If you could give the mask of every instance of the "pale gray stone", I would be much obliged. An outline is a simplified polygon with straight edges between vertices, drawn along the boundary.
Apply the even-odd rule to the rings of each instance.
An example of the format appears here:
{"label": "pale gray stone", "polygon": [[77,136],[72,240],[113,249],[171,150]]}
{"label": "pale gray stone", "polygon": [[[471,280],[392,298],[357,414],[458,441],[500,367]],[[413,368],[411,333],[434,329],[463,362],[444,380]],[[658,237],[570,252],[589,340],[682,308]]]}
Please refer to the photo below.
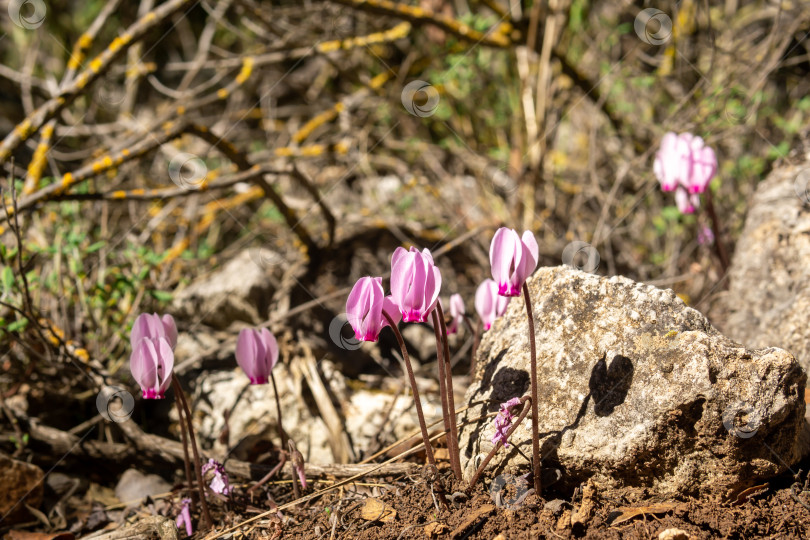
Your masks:
{"label": "pale gray stone", "polygon": [[[539,390],[539,420],[544,467],[561,467],[563,485],[574,486],[592,477],[603,490],[634,488],[656,494],[728,494],[780,473],[798,458],[797,438],[803,421],[805,374],[791,354],[778,348],[747,349],[720,334],[701,313],[684,305],[671,290],[663,290],[622,277],[603,278],[567,267],[539,268],[529,282],[535,320]],[[515,297],[506,312],[484,336],[479,347],[477,374],[465,397],[471,406],[462,416],[471,423],[460,428],[460,444],[466,479],[492,447],[493,419],[478,420],[484,414],[496,411],[500,402],[529,393],[529,348],[524,301]],[[528,471],[526,456],[531,456],[531,425],[528,417],[511,438],[509,449],[501,450],[489,467],[495,474],[518,467]]]}

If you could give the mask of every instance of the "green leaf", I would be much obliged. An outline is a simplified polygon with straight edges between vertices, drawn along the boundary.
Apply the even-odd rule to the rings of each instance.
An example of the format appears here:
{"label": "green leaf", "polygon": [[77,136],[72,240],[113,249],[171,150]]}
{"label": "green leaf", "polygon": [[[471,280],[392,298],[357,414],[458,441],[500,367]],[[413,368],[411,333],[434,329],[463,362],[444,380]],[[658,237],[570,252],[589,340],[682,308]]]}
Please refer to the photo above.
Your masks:
{"label": "green leaf", "polygon": [[24,318],[19,320],[9,323],[6,329],[9,332],[20,332],[26,328],[28,324],[29,320]]}
{"label": "green leaf", "polygon": [[3,294],[12,292],[15,280],[13,271],[11,267],[5,266],[2,272],[2,282]]}
{"label": "green leaf", "polygon": [[92,253],[97,251],[103,247],[106,243],[105,241],[100,241],[90,245],[85,251],[87,252],[85,253]]}
{"label": "green leaf", "polygon": [[170,293],[165,291],[152,290],[154,291],[150,291],[151,296],[157,300],[163,302],[170,302],[174,296]]}

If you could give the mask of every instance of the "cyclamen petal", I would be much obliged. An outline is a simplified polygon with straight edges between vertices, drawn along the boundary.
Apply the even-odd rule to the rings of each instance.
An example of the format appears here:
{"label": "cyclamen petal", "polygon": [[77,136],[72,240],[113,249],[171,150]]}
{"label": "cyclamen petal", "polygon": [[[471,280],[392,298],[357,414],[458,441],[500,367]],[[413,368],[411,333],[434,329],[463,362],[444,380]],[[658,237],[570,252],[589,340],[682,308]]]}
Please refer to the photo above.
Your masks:
{"label": "cyclamen petal", "polygon": [[511,298],[498,295],[498,284],[493,279],[487,279],[481,283],[476,291],[475,300],[475,307],[477,312],[483,323],[484,330],[489,330],[496,319],[504,314]]}
{"label": "cyclamen petal", "polygon": [[427,248],[421,252],[412,246],[408,252],[402,248],[397,248],[392,256],[391,287],[391,297],[401,313],[403,322],[426,322],[429,314],[434,309],[437,302],[441,286],[441,274],[438,268],[434,265],[432,256]]}
{"label": "cyclamen petal", "polygon": [[390,297],[385,297],[382,285],[382,278],[365,276],[357,281],[349,295],[346,306],[346,312],[348,321],[354,330],[356,339],[363,341],[377,341],[380,331],[389,324],[383,315],[383,309],[397,323],[400,317],[399,312]]}
{"label": "cyclamen petal", "polygon": [[161,337],[166,338],[172,349],[176,347],[178,333],[175,321],[171,315],[166,314],[161,317],[156,313],[151,314],[143,313],[138,316],[133,324],[130,336],[131,345],[133,349],[142,338],[156,338]]}
{"label": "cyclamen petal", "polygon": [[239,332],[235,354],[238,364],[246,374],[252,384],[267,384],[270,374],[278,359],[278,346],[275,338],[271,332],[264,328],[260,331],[252,328],[245,328]]}
{"label": "cyclamen petal", "polygon": [[490,248],[490,260],[493,279],[498,283],[498,293],[503,296],[519,296],[524,282],[536,269],[539,257],[539,249],[535,238],[531,231],[526,230],[521,238],[515,230],[502,227],[495,232]]}
{"label": "cyclamen petal", "polygon": [[174,359],[172,350],[168,341],[164,337],[152,338],[147,337],[139,340],[130,357],[130,367],[133,377],[141,388],[143,397],[147,399],[162,399],[171,382]]}

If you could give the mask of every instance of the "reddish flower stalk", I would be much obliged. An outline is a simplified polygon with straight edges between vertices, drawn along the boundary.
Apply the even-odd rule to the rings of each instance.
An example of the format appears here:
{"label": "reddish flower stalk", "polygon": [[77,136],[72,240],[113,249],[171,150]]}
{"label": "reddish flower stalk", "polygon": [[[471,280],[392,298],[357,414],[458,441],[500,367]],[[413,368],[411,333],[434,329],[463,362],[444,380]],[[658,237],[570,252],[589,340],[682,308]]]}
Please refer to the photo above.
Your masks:
{"label": "reddish flower stalk", "polygon": [[448,439],[452,444],[448,444],[448,448],[450,455],[451,466],[458,480],[461,480],[462,476],[460,461],[460,455],[458,443],[458,436],[454,398],[454,388],[452,380],[452,369],[450,361],[449,345],[447,335],[447,329],[441,304],[437,303],[438,318],[441,330],[441,336],[444,352],[439,361],[444,363],[444,375],[446,379],[445,388],[448,411],[450,422],[450,431],[447,435]]}
{"label": "reddish flower stalk", "polygon": [[728,255],[721,237],[719,220],[714,207],[710,188],[705,191],[706,209],[711,221],[712,227],[712,231],[714,235],[714,243],[717,254],[722,266],[723,274],[725,274],[730,266]]}
{"label": "reddish flower stalk", "polygon": [[394,332],[402,353],[413,395],[421,432],[426,451],[428,463],[435,468],[436,466],[435,459],[429,436],[424,418],[417,386],[410,360],[404,340],[394,321],[387,311],[382,310],[382,314],[391,328]]}
{"label": "reddish flower stalk", "polygon": [[445,365],[443,361],[443,351],[439,321],[439,315],[435,308],[431,314],[436,344],[439,388],[442,407],[442,413],[445,435],[452,468],[456,472],[453,466],[452,453],[452,443],[450,440],[450,416],[448,410],[445,370]]}
{"label": "reddish flower stalk", "polygon": [[523,293],[527,312],[531,359],[530,369],[532,412],[532,451],[534,482],[535,492],[539,497],[542,493],[539,437],[539,414],[538,399],[537,376],[536,352],[534,322],[533,317],[531,300],[527,284],[523,283]]}
{"label": "reddish flower stalk", "polygon": [[203,511],[203,518],[205,527],[211,527],[213,523],[206,500],[202,476],[202,468],[197,447],[196,438],[193,430],[191,413],[184,393],[177,377],[171,374],[172,385],[185,413],[186,424],[191,444],[194,460],[194,467],[196,475],[202,509]]}
{"label": "reddish flower stalk", "polygon": [[469,318],[465,314],[464,319],[465,324],[473,336],[473,344],[471,348],[471,355],[469,373],[470,377],[474,376],[477,361],[476,357],[481,335],[482,325],[480,319],[474,328]]}
{"label": "reddish flower stalk", "polygon": [[184,465],[188,489],[190,497],[189,500],[192,512],[196,511],[193,494],[194,494],[193,485],[194,487],[194,481],[191,472],[191,468],[188,444],[188,439],[184,420],[184,416],[181,404],[179,399],[175,399],[175,403],[177,410],[179,421],[179,425],[182,438],[184,457]]}

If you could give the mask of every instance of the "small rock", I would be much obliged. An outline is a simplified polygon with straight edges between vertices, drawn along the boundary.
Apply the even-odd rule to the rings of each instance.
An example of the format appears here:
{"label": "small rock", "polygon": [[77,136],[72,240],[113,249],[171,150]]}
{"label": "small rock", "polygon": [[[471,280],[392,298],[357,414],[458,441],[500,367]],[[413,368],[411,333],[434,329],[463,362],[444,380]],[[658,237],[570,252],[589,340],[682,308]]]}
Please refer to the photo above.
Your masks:
{"label": "small rock", "polygon": [[44,474],[42,470],[35,465],[12,459],[4,454],[0,454],[0,478],[2,478],[2,489],[0,489],[0,514],[3,518],[3,524],[12,524],[27,519],[28,513],[25,507],[25,503],[36,509],[42,502],[44,487],[43,482]]}
{"label": "small rock", "polygon": [[686,531],[679,529],[675,528],[671,528],[663,531],[658,535],[658,540],[690,540],[690,535]]}
{"label": "small rock", "polygon": [[555,516],[559,516],[565,508],[566,506],[570,506],[568,502],[564,500],[560,499],[556,499],[546,502],[543,509],[548,510]]}
{"label": "small rock", "polygon": [[377,521],[385,523],[393,521],[396,517],[397,513],[395,509],[376,498],[367,498],[359,516],[366,521]]}
{"label": "small rock", "polygon": [[170,492],[172,485],[159,476],[154,474],[144,474],[136,469],[128,469],[121,476],[115,488],[115,496],[122,503],[128,505],[138,505],[144,498]]}
{"label": "small rock", "polygon": [[263,320],[272,294],[271,282],[269,278],[274,268],[279,266],[281,256],[267,247],[257,247],[243,251],[211,274],[201,276],[175,295],[172,305],[174,316],[199,321],[214,328],[225,329],[234,321],[242,321],[253,325]]}

